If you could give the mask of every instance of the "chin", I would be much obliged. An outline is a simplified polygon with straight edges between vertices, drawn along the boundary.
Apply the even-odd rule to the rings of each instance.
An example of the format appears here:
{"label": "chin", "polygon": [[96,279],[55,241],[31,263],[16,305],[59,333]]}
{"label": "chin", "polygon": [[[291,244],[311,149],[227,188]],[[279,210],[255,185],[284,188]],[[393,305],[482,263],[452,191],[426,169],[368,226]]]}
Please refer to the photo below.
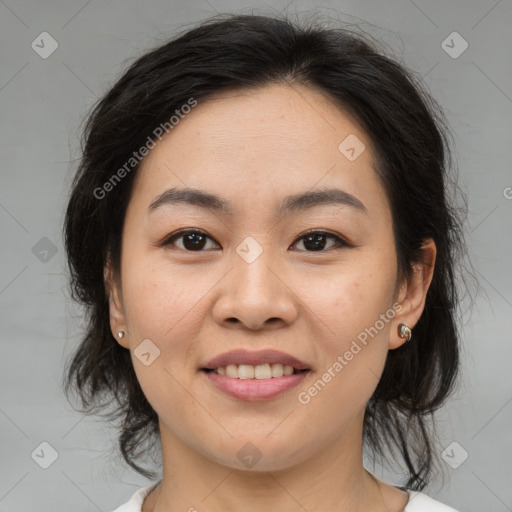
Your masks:
{"label": "chin", "polygon": [[225,442],[221,453],[207,450],[209,458],[219,464],[234,470],[239,470],[257,473],[285,470],[299,464],[307,459],[310,449],[305,450],[309,443],[303,439],[291,444],[290,439],[270,440],[268,436],[268,429],[263,436],[250,436],[246,435],[230,439]]}

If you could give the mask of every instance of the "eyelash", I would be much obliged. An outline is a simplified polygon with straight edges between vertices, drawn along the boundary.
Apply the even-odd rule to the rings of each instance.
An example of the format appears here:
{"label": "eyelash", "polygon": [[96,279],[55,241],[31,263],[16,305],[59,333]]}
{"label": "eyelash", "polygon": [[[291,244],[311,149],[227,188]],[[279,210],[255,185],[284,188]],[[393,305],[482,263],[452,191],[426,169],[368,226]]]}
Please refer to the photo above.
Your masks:
{"label": "eyelash", "polygon": [[[321,252],[328,252],[331,250],[338,250],[342,248],[356,247],[340,236],[328,231],[316,230],[313,229],[304,233],[296,239],[292,245],[294,245],[302,239],[312,235],[324,235],[335,240],[336,244],[335,246],[325,250],[315,251],[301,251],[310,253]],[[188,234],[200,234],[212,240],[218,245],[221,245],[216,242],[208,235],[204,231],[197,229],[187,229],[172,234],[162,241],[161,246],[166,246],[171,245],[175,240],[179,239]],[[190,253],[199,252],[207,252],[204,250],[193,251],[179,248],[180,249]]]}

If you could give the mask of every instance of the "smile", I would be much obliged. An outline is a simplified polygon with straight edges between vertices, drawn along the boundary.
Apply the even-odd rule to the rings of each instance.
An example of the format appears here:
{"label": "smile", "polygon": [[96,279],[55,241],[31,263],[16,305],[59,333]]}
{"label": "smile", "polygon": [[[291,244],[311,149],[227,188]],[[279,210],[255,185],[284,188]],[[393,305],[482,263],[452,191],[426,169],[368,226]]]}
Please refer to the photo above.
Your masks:
{"label": "smile", "polygon": [[225,367],[220,367],[210,370],[214,372],[232,379],[255,379],[260,380],[274,378],[278,378],[291,375],[306,370],[299,370],[290,365],[285,365],[278,363],[271,364],[268,363],[257,365],[241,364],[230,364]]}
{"label": "smile", "polygon": [[217,356],[210,360],[200,369],[200,373],[205,376],[209,385],[213,385],[214,389],[236,399],[254,402],[272,399],[299,385],[312,370],[308,364],[289,354],[274,350],[265,350],[253,351],[245,349],[237,349]]}

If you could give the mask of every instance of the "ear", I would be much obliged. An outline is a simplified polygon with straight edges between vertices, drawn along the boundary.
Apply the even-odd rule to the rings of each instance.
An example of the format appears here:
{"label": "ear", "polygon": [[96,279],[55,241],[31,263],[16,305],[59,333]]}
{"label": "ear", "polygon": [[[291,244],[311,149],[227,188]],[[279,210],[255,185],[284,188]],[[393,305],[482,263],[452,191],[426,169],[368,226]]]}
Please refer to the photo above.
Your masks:
{"label": "ear", "polygon": [[[125,315],[122,298],[122,293],[120,281],[115,274],[108,260],[104,270],[104,278],[106,290],[109,302],[110,327],[114,338],[119,344],[125,348],[129,348]],[[122,338],[118,337],[118,331],[124,331],[126,335]]]}
{"label": "ear", "polygon": [[427,292],[431,283],[434,271],[436,255],[436,247],[433,239],[427,239],[423,244],[421,249],[422,255],[422,261],[413,265],[413,274],[409,281],[401,283],[398,294],[397,301],[401,308],[394,318],[393,324],[390,335],[389,345],[389,349],[395,349],[403,345],[407,340],[400,337],[398,333],[398,327],[400,323],[404,323],[408,325],[412,332],[412,336],[414,339],[414,327],[417,323],[423,312],[425,304]]}

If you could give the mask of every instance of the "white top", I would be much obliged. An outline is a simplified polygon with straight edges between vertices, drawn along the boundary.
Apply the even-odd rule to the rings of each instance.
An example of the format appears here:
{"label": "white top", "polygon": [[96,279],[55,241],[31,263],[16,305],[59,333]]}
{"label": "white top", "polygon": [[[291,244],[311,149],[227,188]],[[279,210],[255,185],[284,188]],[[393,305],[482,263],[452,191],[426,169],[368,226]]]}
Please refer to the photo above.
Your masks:
{"label": "white top", "polygon": [[[435,500],[420,492],[408,490],[409,500],[403,512],[457,512],[456,510]],[[113,512],[141,512],[142,505],[145,498],[150,492],[154,488],[162,481],[160,480],[139,489],[134,493],[128,502],[115,509]]]}

